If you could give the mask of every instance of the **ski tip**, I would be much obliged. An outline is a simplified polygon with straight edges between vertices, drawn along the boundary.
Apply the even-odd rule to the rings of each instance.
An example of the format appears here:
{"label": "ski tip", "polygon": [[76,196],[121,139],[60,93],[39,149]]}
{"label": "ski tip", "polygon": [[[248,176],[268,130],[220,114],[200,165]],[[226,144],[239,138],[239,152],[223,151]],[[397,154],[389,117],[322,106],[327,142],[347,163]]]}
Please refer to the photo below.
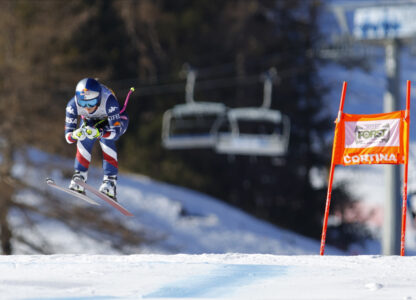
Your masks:
{"label": "ski tip", "polygon": [[134,89],[136,88],[132,87],[131,86],[130,91],[134,92],[136,90]]}

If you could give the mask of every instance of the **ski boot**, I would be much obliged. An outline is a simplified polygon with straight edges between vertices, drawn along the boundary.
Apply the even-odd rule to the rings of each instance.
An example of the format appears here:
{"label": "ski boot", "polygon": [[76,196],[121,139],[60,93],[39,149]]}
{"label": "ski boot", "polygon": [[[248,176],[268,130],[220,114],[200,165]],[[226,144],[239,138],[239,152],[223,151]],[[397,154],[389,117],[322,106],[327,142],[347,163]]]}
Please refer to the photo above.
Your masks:
{"label": "ski boot", "polygon": [[118,202],[116,196],[116,190],[117,176],[115,176],[105,175],[103,181],[103,182],[99,189],[100,192],[108,196],[114,200],[114,201]]}
{"label": "ski boot", "polygon": [[75,179],[79,179],[85,182],[86,182],[87,178],[87,173],[85,172],[75,171],[75,172],[70,183],[69,188],[70,189],[79,193],[84,194],[85,194],[85,188],[82,186],[81,186],[75,182]]}

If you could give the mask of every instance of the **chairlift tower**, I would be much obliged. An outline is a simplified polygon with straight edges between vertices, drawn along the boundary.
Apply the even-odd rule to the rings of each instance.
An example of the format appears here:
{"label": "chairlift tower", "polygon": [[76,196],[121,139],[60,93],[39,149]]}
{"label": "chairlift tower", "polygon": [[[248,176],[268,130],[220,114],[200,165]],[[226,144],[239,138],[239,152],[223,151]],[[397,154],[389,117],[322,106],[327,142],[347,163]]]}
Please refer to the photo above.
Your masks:
{"label": "chairlift tower", "polygon": [[[332,5],[331,8],[334,13],[341,28],[341,32],[343,36],[347,36],[351,42],[383,46],[385,50],[386,89],[383,107],[384,112],[396,111],[400,109],[400,56],[401,46],[412,41],[416,35],[416,1],[405,1],[398,0],[394,1],[372,1],[346,2]],[[385,168],[385,175],[386,195],[384,207],[384,216],[382,246],[382,255],[396,255],[400,254],[400,214],[401,208],[400,185],[400,166],[394,165],[387,165]],[[353,12],[353,28],[351,32],[349,29],[347,15],[348,10]]]}

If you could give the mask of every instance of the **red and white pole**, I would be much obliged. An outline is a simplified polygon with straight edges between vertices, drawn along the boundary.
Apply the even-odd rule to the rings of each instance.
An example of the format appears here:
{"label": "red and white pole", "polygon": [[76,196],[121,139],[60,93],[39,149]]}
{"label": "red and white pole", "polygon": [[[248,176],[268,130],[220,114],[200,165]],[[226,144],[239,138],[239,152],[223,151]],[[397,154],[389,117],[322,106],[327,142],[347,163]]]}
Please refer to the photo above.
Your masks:
{"label": "red and white pole", "polygon": [[404,172],[403,183],[403,192],[402,213],[402,217],[401,240],[401,248],[400,255],[403,256],[405,255],[405,238],[406,226],[407,204],[407,196],[408,174],[408,168],[409,146],[409,138],[410,116],[410,99],[411,83],[408,79],[407,83],[406,102],[406,107],[405,118],[404,122],[407,124],[406,128],[406,132],[403,133],[407,138],[405,139],[406,143],[405,148],[406,146],[405,153],[406,157],[405,158]]}

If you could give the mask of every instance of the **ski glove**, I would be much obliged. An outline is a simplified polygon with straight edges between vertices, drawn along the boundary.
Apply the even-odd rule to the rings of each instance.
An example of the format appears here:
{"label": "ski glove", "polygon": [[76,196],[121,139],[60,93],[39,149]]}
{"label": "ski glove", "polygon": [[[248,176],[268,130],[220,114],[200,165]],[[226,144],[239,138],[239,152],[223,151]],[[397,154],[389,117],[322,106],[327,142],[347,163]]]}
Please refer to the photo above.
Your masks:
{"label": "ski glove", "polygon": [[81,127],[72,132],[72,138],[75,140],[83,141],[86,138],[85,129]]}
{"label": "ski glove", "polygon": [[92,139],[100,138],[102,136],[102,132],[98,129],[90,126],[86,126],[85,129],[85,133],[87,138]]}

